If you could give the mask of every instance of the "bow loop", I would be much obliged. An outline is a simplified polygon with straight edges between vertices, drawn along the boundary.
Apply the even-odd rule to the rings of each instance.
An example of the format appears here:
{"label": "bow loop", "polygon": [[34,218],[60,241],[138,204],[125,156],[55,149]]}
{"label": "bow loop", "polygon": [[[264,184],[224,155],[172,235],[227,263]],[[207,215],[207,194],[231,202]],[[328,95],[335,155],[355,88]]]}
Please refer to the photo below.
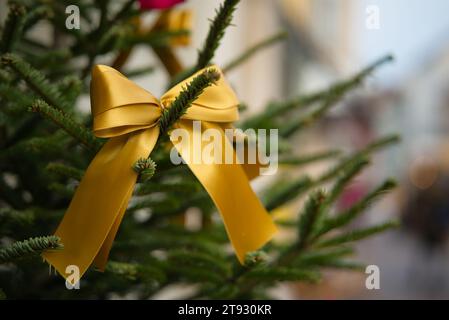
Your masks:
{"label": "bow loop", "polygon": [[[216,84],[206,88],[203,92],[182,117],[182,119],[216,122],[225,123],[234,122],[239,119],[238,110],[239,102],[234,92],[225,79],[224,75],[218,67],[213,65],[206,69],[212,69],[220,73],[220,77]],[[161,103],[166,106],[169,106],[176,98],[180,91],[182,91],[191,80],[206,70],[202,70],[173,87],[161,97]]]}
{"label": "bow loop", "polygon": [[161,113],[158,100],[150,93],[128,79],[115,69],[104,65],[98,65],[93,68],[92,74],[91,91],[91,107],[94,120],[93,129],[96,136],[104,138],[108,138],[121,135],[151,127],[156,125]]}

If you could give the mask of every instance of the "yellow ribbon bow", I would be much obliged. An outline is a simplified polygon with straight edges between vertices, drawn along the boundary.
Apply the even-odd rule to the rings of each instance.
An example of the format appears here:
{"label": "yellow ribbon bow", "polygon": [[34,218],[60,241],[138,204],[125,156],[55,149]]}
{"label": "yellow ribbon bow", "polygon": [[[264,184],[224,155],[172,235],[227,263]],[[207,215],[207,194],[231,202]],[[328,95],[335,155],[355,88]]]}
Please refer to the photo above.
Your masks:
{"label": "yellow ribbon bow", "polygon": [[[102,65],[93,67],[91,89],[91,104],[93,116],[93,129],[96,136],[109,139],[92,161],[79,185],[67,211],[55,234],[60,237],[64,246],[62,250],[44,252],[43,257],[62,275],[67,278],[66,269],[70,264],[79,267],[81,277],[92,263],[101,270],[105,268],[111,246],[132,194],[138,175],[132,168],[137,159],[148,157],[157,142],[160,130],[158,122],[162,112],[162,107],[169,107],[182,90],[196,75],[180,83],[165,93],[159,101],[150,93],[137,85],[113,68]],[[270,240],[276,230],[274,223],[251,188],[244,165],[195,162],[188,161],[187,165],[208,192],[222,216],[229,237],[241,264],[247,252],[256,250]],[[213,128],[220,131],[223,149],[229,146],[234,154],[231,142],[225,136],[224,129],[238,119],[238,101],[233,91],[221,76],[214,86],[207,87],[176,124],[175,127],[185,129],[193,138],[193,120],[201,121],[202,130]],[[203,148],[204,145],[197,146],[191,137],[181,144],[173,144],[183,159],[188,159],[196,147]],[[215,70],[220,70],[215,66],[211,66]]]}

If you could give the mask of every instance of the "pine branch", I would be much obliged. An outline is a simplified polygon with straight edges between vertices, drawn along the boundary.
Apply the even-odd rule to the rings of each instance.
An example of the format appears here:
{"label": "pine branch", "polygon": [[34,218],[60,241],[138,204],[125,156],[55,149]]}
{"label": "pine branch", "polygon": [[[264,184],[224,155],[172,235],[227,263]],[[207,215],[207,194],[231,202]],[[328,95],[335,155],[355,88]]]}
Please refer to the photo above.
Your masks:
{"label": "pine branch", "polygon": [[147,283],[152,282],[163,283],[167,280],[165,272],[159,268],[158,268],[153,265],[152,266],[139,264],[135,263],[130,263],[113,261],[109,261],[106,267],[106,272],[110,272],[116,275],[123,277],[128,280],[133,281],[137,281]]}
{"label": "pine branch", "polygon": [[246,273],[245,278],[255,279],[259,282],[286,281],[303,281],[307,282],[316,283],[322,278],[319,272],[310,270],[297,269],[289,267],[272,267],[274,268],[260,269],[255,269],[250,271]]}
{"label": "pine branch", "polygon": [[41,100],[36,100],[32,106],[31,105],[30,111],[39,113],[46,118],[50,120],[67,133],[78,141],[87,148],[92,151],[96,151],[100,148],[100,143],[98,139],[88,130],[81,125],[77,123],[71,118],[66,114],[62,113],[61,111],[50,106],[45,102]]}
{"label": "pine branch", "polygon": [[257,114],[246,119],[240,126],[245,129],[250,128],[265,128],[267,127],[263,124],[267,122],[270,124],[268,127],[274,127],[273,118],[281,116],[286,113],[290,111],[301,109],[305,109],[305,108],[313,105],[317,102],[324,99],[328,94],[328,90],[325,90],[310,94],[304,95],[294,98],[290,100],[277,102],[270,102],[265,109],[261,114]]}
{"label": "pine branch", "polygon": [[[164,47],[168,46],[173,38],[181,37],[190,35],[190,30],[178,29],[180,30],[160,31],[154,31],[150,33],[142,34],[138,34],[128,35],[117,49],[124,50],[139,44],[144,44],[149,46],[158,47]],[[192,72],[189,76],[193,74]]]}
{"label": "pine branch", "polygon": [[2,111],[9,114],[14,115],[18,115],[23,117],[23,114],[27,111],[27,107],[34,101],[33,98],[26,94],[15,85],[4,83],[0,83],[0,97],[6,101],[7,101],[9,105],[5,106]]}
{"label": "pine branch", "polygon": [[182,265],[184,269],[184,267],[196,269],[201,270],[206,273],[207,272],[214,273],[213,279],[216,275],[220,275],[220,282],[225,278],[229,276],[231,271],[225,257],[221,257],[221,258],[216,255],[210,255],[204,252],[197,252],[190,250],[175,250],[168,251],[168,264],[175,266],[178,270],[178,266]]}
{"label": "pine branch", "polygon": [[381,197],[393,189],[397,184],[392,180],[387,180],[357,203],[346,211],[342,213],[338,214],[334,217],[331,217],[323,221],[323,223],[319,230],[318,229],[315,238],[316,238],[332,230],[346,225],[352,221],[367,209],[371,205]]}
{"label": "pine branch", "polygon": [[390,54],[376,61],[347,81],[333,85],[330,89],[323,93],[324,99],[320,107],[309,114],[296,121],[293,121],[280,128],[280,135],[283,137],[289,137],[294,133],[312,124],[319,119],[333,106],[344,97],[346,93],[361,85],[366,78],[374,72],[377,68],[386,63],[393,61],[393,57]]}
{"label": "pine branch", "polygon": [[212,20],[208,35],[202,49],[198,52],[198,59],[193,73],[194,73],[206,67],[212,60],[214,56],[216,50],[219,46],[222,39],[224,37],[226,28],[231,25],[233,14],[236,9],[239,0],[225,0],[223,4],[219,8],[216,12],[216,17]]}
{"label": "pine branch", "polygon": [[296,167],[307,165],[313,163],[320,161],[333,159],[337,158],[341,155],[341,151],[337,150],[331,150],[329,151],[319,152],[312,154],[302,156],[294,157],[283,157],[279,160],[279,164],[288,165],[293,165]]}
{"label": "pine branch", "polygon": [[137,77],[149,74],[155,71],[155,67],[151,65],[150,66],[142,67],[127,71],[124,72],[127,77],[130,78]]}
{"label": "pine branch", "polygon": [[258,52],[286,38],[288,34],[284,31],[282,31],[265,39],[258,43],[248,49],[225,66],[223,69],[224,72],[228,72],[245,62]]}
{"label": "pine branch", "polygon": [[35,137],[24,140],[12,145],[8,148],[0,151],[0,160],[4,161],[4,160],[16,157],[17,155],[22,156],[36,155],[45,156],[49,158],[56,157],[61,157],[61,145],[68,143],[67,136],[63,131],[56,131],[53,135],[45,137]]}
{"label": "pine branch", "polygon": [[298,223],[298,247],[301,248],[305,247],[307,245],[309,238],[313,231],[316,225],[317,221],[319,221],[323,209],[323,205],[326,201],[327,197],[323,191],[319,190],[311,194],[305,205],[303,213],[300,216]]}
{"label": "pine branch", "polygon": [[336,269],[353,270],[353,271],[364,272],[366,268],[366,264],[355,261],[351,261],[335,259],[336,260],[330,260],[322,264],[321,267]]}
{"label": "pine branch", "polygon": [[115,250],[127,253],[131,251],[141,251],[145,254],[150,251],[155,250],[169,250],[175,248],[184,248],[187,250],[198,252],[203,252],[214,256],[221,257],[223,254],[221,244],[216,242],[212,237],[206,236],[203,234],[188,232],[186,231],[168,227],[163,229],[159,227],[150,233],[145,229],[141,231],[136,230],[132,238],[124,240],[117,240],[114,244]]}
{"label": "pine branch", "polygon": [[127,0],[122,6],[121,8],[109,22],[111,24],[115,23],[126,18],[130,18],[133,14],[139,12],[133,8],[137,1],[133,0]]}
{"label": "pine branch", "polygon": [[135,189],[135,195],[145,195],[150,194],[154,192],[164,192],[187,193],[196,193],[202,190],[201,185],[199,185],[197,181],[190,181],[182,180],[184,181],[172,182],[154,182],[150,181],[143,183]]}
{"label": "pine branch", "polygon": [[3,29],[2,36],[0,42],[0,53],[4,53],[9,52],[12,50],[22,34],[24,28],[26,11],[24,6],[20,4],[12,2],[13,3],[9,3],[9,10],[7,18]]}
{"label": "pine branch", "polygon": [[74,105],[78,96],[82,93],[83,87],[83,83],[79,79],[79,78],[72,76],[68,76],[63,78],[59,86],[58,87],[59,91],[63,97],[67,100],[67,104],[70,105]]}
{"label": "pine branch", "polygon": [[18,76],[24,80],[32,90],[36,92],[44,101],[58,109],[66,111],[70,109],[70,107],[60,93],[57,87],[53,85],[46,79],[44,75],[30,65],[19,57],[13,54],[6,54],[1,57],[1,62],[9,67],[16,72]]}
{"label": "pine branch", "polygon": [[356,162],[360,161],[361,158],[369,156],[372,153],[379,150],[384,148],[392,144],[398,143],[400,141],[400,137],[397,135],[389,135],[378,139],[361,150],[343,159],[336,165],[332,168],[327,171],[316,180],[316,184],[321,183],[328,181],[333,178],[341,172],[352,166]]}
{"label": "pine branch", "polygon": [[0,225],[3,230],[11,229],[11,225],[26,226],[32,225],[35,220],[35,213],[31,210],[17,210],[9,208],[0,208]]}
{"label": "pine branch", "polygon": [[46,169],[47,171],[60,177],[67,178],[71,178],[80,181],[84,173],[83,170],[81,170],[72,166],[69,166],[61,163],[53,162],[47,165]]}
{"label": "pine branch", "polygon": [[25,18],[24,25],[24,30],[26,31],[30,29],[37,23],[41,20],[43,19],[52,17],[53,13],[48,7],[44,6],[40,6],[38,7],[33,9],[29,12],[27,14]]}
{"label": "pine branch", "polygon": [[267,210],[271,211],[289,201],[294,199],[300,194],[306,190],[311,185],[312,181],[307,177],[302,177],[295,181],[284,184],[277,186],[271,186],[266,194],[263,202]]}
{"label": "pine branch", "polygon": [[170,107],[163,109],[159,122],[161,134],[166,134],[178,119],[187,112],[187,110],[191,105],[201,94],[205,89],[216,82],[220,77],[220,75],[216,70],[208,69],[194,78],[181,92],[176,98]]}
{"label": "pine branch", "polygon": [[181,268],[177,265],[169,265],[168,269],[171,274],[175,276],[175,281],[185,282],[192,283],[213,283],[217,284],[223,281],[222,275],[209,270],[204,270],[196,266],[190,267],[192,266],[184,266]]}
{"label": "pine branch", "polygon": [[329,194],[328,203],[330,204],[334,202],[340,196],[344,189],[353,178],[359,174],[362,170],[364,168],[370,163],[365,157],[362,157],[356,161],[345,170],[337,180]]}
{"label": "pine branch", "polygon": [[331,238],[320,241],[314,245],[319,248],[327,247],[344,244],[364,239],[373,235],[380,233],[389,229],[396,228],[400,225],[398,221],[393,220],[389,222],[384,223],[374,226],[366,228],[354,230]]}
{"label": "pine branch", "polygon": [[48,184],[48,189],[55,193],[56,194],[60,195],[62,197],[70,199],[73,197],[75,190],[75,188],[71,185],[64,184],[56,182],[55,182]]}
{"label": "pine branch", "polygon": [[391,135],[377,140],[366,147],[350,156],[343,159],[336,165],[317,178],[313,180],[307,177],[303,178],[297,181],[279,185],[272,185],[266,189],[264,203],[266,208],[270,211],[280,206],[304,193],[314,187],[316,187],[333,179],[345,170],[352,167],[371,153],[388,146],[399,141],[399,137],[396,135]]}
{"label": "pine branch", "polygon": [[[16,237],[21,234],[27,230],[32,230],[35,228],[36,216],[37,216],[35,210],[30,209],[18,210],[8,207],[0,208],[0,234],[4,237]],[[4,203],[8,203],[7,195],[3,193],[0,198]],[[4,190],[0,190],[1,193]],[[16,192],[18,190],[13,190]]]}
{"label": "pine branch", "polygon": [[369,154],[380,149],[382,149],[392,144],[398,143],[400,141],[400,137],[397,135],[392,134],[394,135],[388,135],[384,137],[380,138],[375,141],[371,143],[362,150],[359,152],[360,156],[368,155]]}
{"label": "pine branch", "polygon": [[36,256],[47,250],[51,250],[60,249],[63,247],[61,243],[59,238],[55,236],[45,236],[39,237],[31,238],[27,240],[21,241],[16,242],[9,246],[0,250],[0,263],[4,263],[11,262],[18,259],[29,257]]}
{"label": "pine branch", "polygon": [[226,28],[231,25],[233,14],[240,0],[225,0],[223,4],[222,3],[217,11],[216,9],[216,14],[214,18],[211,22],[210,28],[206,39],[201,50],[199,49],[197,62],[195,66],[182,72],[173,78],[169,86],[172,87],[183,80],[189,77],[210,64],[221,41],[225,34]]}
{"label": "pine branch", "polygon": [[292,261],[292,265],[299,267],[314,267],[328,265],[329,262],[350,255],[354,253],[353,249],[349,247],[339,247],[339,248],[323,250],[315,250],[311,252],[307,252],[300,254]]}

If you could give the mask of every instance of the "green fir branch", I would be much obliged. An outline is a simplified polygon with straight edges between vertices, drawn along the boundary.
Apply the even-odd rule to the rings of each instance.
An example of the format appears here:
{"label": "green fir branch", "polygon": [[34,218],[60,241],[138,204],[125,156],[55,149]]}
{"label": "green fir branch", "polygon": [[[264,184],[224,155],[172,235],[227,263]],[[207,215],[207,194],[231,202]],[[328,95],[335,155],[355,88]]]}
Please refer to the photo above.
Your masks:
{"label": "green fir branch", "polygon": [[159,122],[161,134],[166,134],[175,123],[179,119],[187,112],[187,110],[191,105],[202,93],[205,89],[219,80],[220,74],[216,70],[208,69],[194,78],[191,82],[187,84],[169,107],[163,109]]}
{"label": "green fir branch", "polygon": [[329,194],[328,203],[330,204],[334,202],[341,195],[345,188],[350,182],[354,178],[370,163],[365,157],[361,157],[361,158],[354,162],[354,164],[350,166],[347,170],[345,170],[337,180],[331,190]]}
{"label": "green fir branch", "polygon": [[160,283],[164,283],[167,279],[165,272],[160,268],[158,268],[153,265],[145,265],[137,263],[130,263],[114,261],[109,261],[106,267],[106,271],[124,278],[130,281],[137,281],[145,283],[155,282]]}
{"label": "green fir branch", "polygon": [[22,226],[20,227],[26,226],[30,226],[35,220],[35,215],[33,210],[17,210],[10,208],[0,208],[0,225],[2,230],[10,229],[12,225]]}
{"label": "green fir branch", "polygon": [[6,54],[1,57],[1,62],[9,67],[17,73],[17,75],[27,83],[30,88],[34,91],[47,103],[57,109],[67,111],[71,107],[60,93],[57,86],[51,84],[42,73],[35,69],[29,64],[16,55],[12,54]]}
{"label": "green fir branch", "polygon": [[221,275],[221,279],[229,276],[231,271],[229,265],[225,259],[225,257],[219,257],[216,255],[210,255],[204,252],[197,252],[189,250],[190,251],[184,250],[175,249],[169,251],[167,260],[169,264],[174,266],[178,266],[182,265],[183,267],[196,269],[201,270],[206,273],[206,272],[210,272],[214,274],[213,278],[217,275]]}
{"label": "green fir branch", "polygon": [[297,181],[286,183],[276,183],[268,187],[264,193],[263,201],[266,208],[270,211],[296,198],[300,195],[303,194],[312,188],[319,186],[333,179],[356,164],[364,159],[372,153],[386,147],[399,141],[399,137],[396,135],[390,135],[379,139],[370,144],[366,147],[350,156],[346,157],[339,161],[339,163],[323,173],[317,178],[313,180],[307,177],[303,177]]}
{"label": "green fir branch", "polygon": [[326,182],[332,179],[343,171],[352,166],[362,158],[367,157],[374,152],[385,148],[400,141],[400,137],[394,134],[392,135],[388,135],[384,137],[380,138],[369,144],[364,148],[362,150],[358,151],[351,155],[343,158],[339,163],[327,171],[316,180],[316,184]]}
{"label": "green fir branch", "polygon": [[50,120],[55,124],[62,129],[68,134],[74,138],[87,148],[92,151],[96,151],[100,148],[100,143],[98,139],[88,130],[81,125],[75,122],[71,117],[57,109],[51,107],[45,102],[41,100],[36,100],[30,108],[30,111],[39,113],[46,118]]}
{"label": "green fir branch", "polygon": [[4,53],[12,51],[14,47],[19,40],[23,32],[24,27],[25,23],[25,17],[26,11],[24,6],[15,2],[11,2],[9,5],[9,10],[7,18],[4,26],[2,32],[2,36],[0,40],[0,53]]}
{"label": "green fir branch", "polygon": [[24,30],[26,31],[30,29],[36,25],[36,23],[37,23],[43,19],[50,18],[54,15],[53,14],[52,10],[48,7],[44,6],[38,6],[27,13],[25,18],[24,21]]}
{"label": "green fir branch", "polygon": [[8,102],[3,108],[2,112],[23,117],[23,115],[27,110],[28,106],[35,100],[31,96],[27,95],[15,85],[13,85],[6,83],[0,83],[0,97]]}
{"label": "green fir branch", "polygon": [[331,150],[327,151],[319,152],[307,155],[290,157],[283,157],[279,160],[279,164],[288,165],[293,165],[296,167],[302,166],[318,162],[319,161],[332,160],[339,157],[343,153],[339,150]]}
{"label": "green fir branch", "polygon": [[134,0],[126,0],[126,1],[109,22],[110,24],[116,23],[121,20],[130,18],[134,15],[139,12],[138,10],[134,10],[134,5],[135,7],[136,1]]}
{"label": "green fir branch", "polygon": [[361,200],[344,212],[337,214],[335,217],[331,217],[324,220],[319,230],[318,229],[315,237],[318,237],[332,230],[346,225],[352,221],[367,209],[375,202],[381,197],[395,188],[396,184],[393,180],[387,180],[374,190],[364,197]]}
{"label": "green fir branch", "polygon": [[74,105],[78,96],[82,93],[83,89],[83,83],[77,77],[73,76],[67,76],[62,79],[62,80],[58,87],[59,91],[64,98],[66,99],[68,104],[70,105]]}
{"label": "green fir branch", "polygon": [[68,185],[64,183],[53,182],[48,185],[48,189],[55,193],[56,194],[62,197],[70,199],[73,197],[75,190],[75,189],[72,185]]}
{"label": "green fir branch", "polygon": [[360,272],[364,272],[366,269],[366,264],[355,261],[353,261],[334,259],[336,260],[330,260],[320,265],[320,267],[327,268],[337,269],[350,270]]}
{"label": "green fir branch", "polygon": [[133,34],[126,37],[123,41],[118,48],[123,50],[139,44],[143,44],[148,46],[157,47],[164,47],[169,45],[171,40],[174,38],[185,36],[190,36],[190,30],[178,29],[180,30],[162,31],[154,31],[150,33],[142,34]]}
{"label": "green fir branch", "polygon": [[244,278],[254,279],[259,282],[263,282],[292,281],[300,281],[304,282],[317,283],[321,278],[321,274],[317,271],[311,270],[299,269],[288,267],[272,267],[274,268],[258,269],[254,269],[245,274]]}
{"label": "green fir branch", "polygon": [[314,250],[310,252],[306,252],[299,254],[296,258],[292,260],[292,265],[297,267],[308,268],[326,265],[331,261],[334,261],[338,259],[354,254],[353,248],[349,247],[339,247],[335,248],[322,250]]}
{"label": "green fir branch", "polygon": [[273,119],[293,110],[304,109],[323,99],[327,96],[328,90],[301,96],[294,98],[290,100],[282,101],[270,102],[265,109],[261,114],[257,114],[249,117],[239,126],[245,129],[252,128],[270,128],[274,126]]}
{"label": "green fir branch", "polygon": [[124,72],[127,77],[130,78],[137,77],[145,75],[147,75],[154,72],[155,71],[155,67],[152,65],[144,67],[138,68],[137,68],[127,71]]}
{"label": "green fir branch", "polygon": [[49,158],[56,157],[61,157],[61,145],[68,144],[67,135],[61,130],[59,130],[52,135],[44,137],[34,137],[27,139],[23,139],[7,148],[0,150],[0,160],[4,161],[8,159],[13,159],[18,156],[26,156],[35,155],[44,156]]}
{"label": "green fir branch", "polygon": [[47,165],[46,170],[51,173],[59,177],[66,178],[71,178],[80,181],[84,173],[84,171],[80,169],[76,168],[72,166],[66,165],[62,163],[56,162],[52,162]]}
{"label": "green fir branch", "polygon": [[314,245],[316,248],[320,248],[333,246],[340,245],[360,240],[364,239],[373,235],[381,233],[392,228],[396,228],[400,225],[398,221],[394,220],[374,226],[361,229],[353,230],[343,234],[326,239],[319,241]]}
{"label": "green fir branch", "polygon": [[323,206],[327,200],[327,196],[322,190],[318,190],[311,195],[305,203],[303,211],[300,215],[298,223],[298,247],[300,248],[304,247],[308,244],[309,238],[313,231],[323,212]]}
{"label": "green fir branch", "polygon": [[202,47],[198,52],[198,58],[195,66],[187,69],[175,76],[170,83],[169,88],[173,86],[196,73],[210,64],[219,46],[227,28],[227,27],[231,25],[233,14],[240,0],[225,0],[216,11],[216,14],[214,18],[211,22],[209,31],[205,41]]}
{"label": "green fir branch", "polygon": [[348,81],[343,82],[331,87],[328,91],[324,93],[324,100],[318,108],[307,115],[299,119],[286,124],[280,128],[280,135],[283,137],[289,137],[294,133],[314,123],[324,115],[331,107],[336,105],[347,93],[356,87],[360,86],[366,78],[374,72],[377,68],[386,63],[393,61],[393,57],[390,54],[376,61],[358,73]]}
{"label": "green fir branch", "polygon": [[148,181],[141,184],[135,190],[134,194],[139,196],[144,195],[150,194],[156,192],[165,192],[188,193],[196,193],[201,191],[202,189],[201,185],[196,181],[188,181],[182,180],[184,181],[177,181],[169,182],[171,181],[163,182],[156,182]]}
{"label": "green fir branch", "polygon": [[45,236],[39,237],[31,238],[27,240],[21,241],[16,242],[9,246],[0,250],[0,263],[5,263],[14,261],[19,259],[36,256],[47,250],[54,250],[63,248],[59,238],[55,236]]}
{"label": "green fir branch", "polygon": [[136,230],[134,233],[132,238],[124,240],[117,240],[114,244],[114,248],[118,251],[126,252],[135,251],[142,251],[146,253],[153,250],[170,250],[174,248],[183,248],[188,251],[203,252],[219,258],[223,255],[221,243],[217,243],[213,237],[200,233],[187,232],[186,230],[181,230],[174,228],[163,228],[148,233],[146,228],[142,231]]}
{"label": "green fir branch", "polygon": [[244,52],[226,65],[223,69],[224,72],[228,72],[245,62],[252,57],[257,53],[265,48],[270,47],[274,44],[282,40],[286,39],[288,34],[284,31],[275,34],[257,43],[253,46],[249,48]]}
{"label": "green fir branch", "polygon": [[202,48],[198,54],[198,59],[193,73],[194,73],[206,67],[212,60],[215,54],[215,52],[219,46],[222,39],[224,37],[226,28],[231,25],[233,14],[240,0],[225,0],[223,4],[219,8],[216,12],[216,16],[212,21],[210,27],[208,35]]}
{"label": "green fir branch", "polygon": [[273,185],[269,188],[268,188],[263,200],[265,207],[268,211],[271,211],[290,201],[294,199],[303,192],[308,189],[312,182],[310,178],[306,176],[307,177],[302,177],[294,181],[286,183],[282,183],[278,185]]}

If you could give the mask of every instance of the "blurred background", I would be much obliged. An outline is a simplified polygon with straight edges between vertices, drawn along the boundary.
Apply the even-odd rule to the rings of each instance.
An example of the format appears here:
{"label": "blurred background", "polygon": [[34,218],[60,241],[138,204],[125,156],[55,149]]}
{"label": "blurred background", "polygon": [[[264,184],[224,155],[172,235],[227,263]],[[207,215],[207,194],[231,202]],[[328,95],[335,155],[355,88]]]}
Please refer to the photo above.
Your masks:
{"label": "blurred background", "polygon": [[[349,205],[384,178],[391,176],[399,181],[399,188],[371,209],[356,223],[365,224],[383,221],[388,218],[399,217],[403,223],[401,228],[362,242],[358,249],[360,260],[380,267],[380,290],[368,290],[365,286],[366,275],[362,273],[330,271],[320,285],[283,285],[275,289],[275,296],[286,299],[311,298],[338,299],[352,298],[369,299],[428,299],[449,298],[449,250],[447,243],[449,228],[449,90],[449,1],[443,0],[243,0],[235,15],[234,24],[239,28],[230,28],[215,59],[216,64],[223,66],[248,47],[281,30],[289,32],[287,40],[261,52],[240,67],[230,72],[227,76],[242,102],[248,104],[250,113],[260,110],[270,101],[324,89],[331,84],[349,77],[376,59],[388,53],[395,55],[395,62],[379,69],[368,81],[337,106],[325,120],[304,135],[297,136],[297,151],[314,151],[336,146],[347,151],[359,149],[377,137],[387,133],[398,133],[403,137],[400,144],[378,154],[373,159],[371,168],[357,179],[346,192],[341,205]],[[185,65],[190,65],[208,30],[208,17],[212,17],[219,1],[188,0],[179,7],[194,9],[194,20],[191,46],[177,49]],[[150,76],[139,78],[137,82],[157,95],[162,94],[168,76],[158,67]],[[159,64],[159,60],[147,49],[135,48],[127,68]],[[0,18],[6,14],[5,1],[0,1]],[[87,96],[80,103],[80,107],[90,110]],[[297,212],[295,203],[281,213]],[[151,25],[156,17],[149,13],[145,23]],[[49,36],[47,30],[35,30],[37,36]],[[308,167],[302,170],[316,171],[319,167]]]}
{"label": "blurred background", "polygon": [[[269,100],[295,96],[322,89],[339,80],[345,79],[384,54],[394,54],[395,62],[379,69],[364,85],[333,110],[330,116],[306,136],[298,136],[298,150],[313,151],[336,145],[349,151],[360,148],[379,136],[389,133],[399,133],[402,137],[402,143],[374,156],[370,169],[357,179],[347,191],[343,201],[354,201],[383,178],[391,176],[398,180],[400,187],[368,212],[358,223],[363,224],[378,222],[390,217],[401,217],[403,228],[362,242],[358,251],[361,260],[380,267],[380,290],[366,290],[365,285],[366,274],[332,271],[321,285],[280,286],[275,293],[282,298],[310,298],[341,299],[346,298],[385,299],[415,298],[428,299],[449,298],[449,253],[447,242],[449,227],[449,24],[446,14],[449,10],[449,2],[445,0],[303,0],[246,0],[241,3],[234,21],[238,27],[230,29],[215,60],[221,66],[249,46],[282,29],[289,31],[288,40],[262,52],[228,75],[241,100],[250,106],[249,113],[263,107]],[[199,47],[206,34],[208,21],[203,18],[212,16],[216,3],[211,1],[190,0],[183,6],[194,8],[193,48]],[[187,62],[195,58],[195,51],[190,48],[180,49],[182,58]],[[153,76],[145,85],[155,87],[158,81]],[[146,52],[140,58],[134,59],[135,64],[149,58]],[[320,168],[305,168],[311,172]]]}

